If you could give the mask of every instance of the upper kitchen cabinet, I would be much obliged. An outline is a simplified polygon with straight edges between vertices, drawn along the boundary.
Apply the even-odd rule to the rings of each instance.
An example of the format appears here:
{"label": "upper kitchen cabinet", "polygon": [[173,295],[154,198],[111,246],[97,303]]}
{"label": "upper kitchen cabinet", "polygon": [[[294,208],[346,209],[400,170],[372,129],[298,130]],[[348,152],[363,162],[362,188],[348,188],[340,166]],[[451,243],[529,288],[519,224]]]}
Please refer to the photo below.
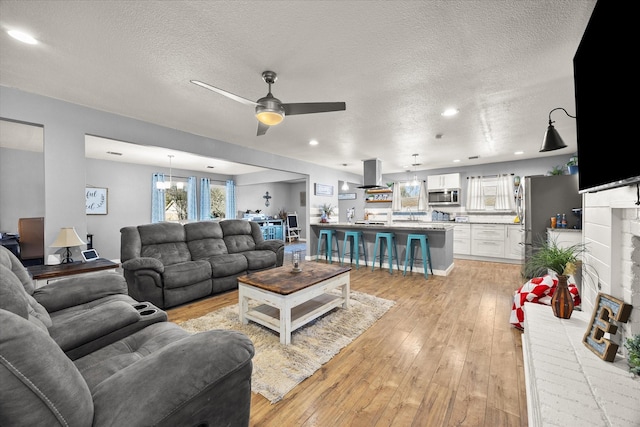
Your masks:
{"label": "upper kitchen cabinet", "polygon": [[457,189],[461,188],[460,179],[460,173],[451,173],[450,174],[432,175],[427,177],[427,184],[428,190],[451,189]]}

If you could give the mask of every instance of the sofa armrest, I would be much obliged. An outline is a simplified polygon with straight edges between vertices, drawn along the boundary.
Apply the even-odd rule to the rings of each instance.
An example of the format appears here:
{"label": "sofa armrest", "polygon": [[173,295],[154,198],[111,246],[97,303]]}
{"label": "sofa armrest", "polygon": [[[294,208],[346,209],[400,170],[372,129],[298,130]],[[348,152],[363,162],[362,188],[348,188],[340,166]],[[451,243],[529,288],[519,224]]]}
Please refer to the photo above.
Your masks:
{"label": "sofa armrest", "polygon": [[264,241],[257,243],[256,244],[255,249],[258,250],[270,250],[276,253],[281,249],[279,248],[284,248],[284,241],[278,240],[264,240]]}
{"label": "sofa armrest", "polygon": [[131,271],[135,271],[149,269],[153,270],[158,273],[162,274],[164,271],[164,266],[161,261],[155,258],[147,257],[142,257],[138,258],[134,258],[126,261],[121,265],[123,269]]}
{"label": "sofa armrest", "polygon": [[253,343],[244,335],[235,331],[214,330],[186,336],[144,357],[101,382],[92,390],[94,399],[94,425],[157,425],[162,426],[185,425],[221,425],[248,426],[250,413],[252,358],[254,354]]}
{"label": "sofa armrest", "polygon": [[33,296],[50,313],[74,306],[97,300],[108,296],[121,294],[128,295],[128,290],[126,282],[122,275],[114,272],[106,272],[98,274],[70,277],[61,279],[39,288],[35,289]]}

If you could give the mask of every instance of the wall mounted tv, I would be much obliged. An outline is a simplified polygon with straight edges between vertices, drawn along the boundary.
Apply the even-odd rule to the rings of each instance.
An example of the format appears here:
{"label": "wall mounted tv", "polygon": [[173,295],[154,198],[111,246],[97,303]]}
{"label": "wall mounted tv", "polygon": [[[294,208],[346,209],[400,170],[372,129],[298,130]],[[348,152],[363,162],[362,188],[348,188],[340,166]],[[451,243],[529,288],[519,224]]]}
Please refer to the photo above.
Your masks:
{"label": "wall mounted tv", "polygon": [[636,38],[631,32],[637,27],[637,23],[631,21],[635,15],[626,3],[608,0],[599,0],[596,4],[573,60],[576,107],[577,140],[579,172],[578,176],[580,193],[592,192],[624,186],[640,182],[640,160],[634,151],[638,148],[635,121],[639,118],[634,107],[629,105],[635,98],[633,92],[638,80],[638,71],[632,63],[636,48],[632,43]]}

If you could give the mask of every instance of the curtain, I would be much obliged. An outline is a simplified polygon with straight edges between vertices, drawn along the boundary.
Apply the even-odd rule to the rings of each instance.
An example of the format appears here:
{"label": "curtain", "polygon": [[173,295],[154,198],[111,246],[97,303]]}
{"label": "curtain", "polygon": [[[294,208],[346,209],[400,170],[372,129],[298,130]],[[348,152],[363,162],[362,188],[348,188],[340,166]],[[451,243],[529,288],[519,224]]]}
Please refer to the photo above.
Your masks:
{"label": "curtain", "polygon": [[197,199],[196,192],[197,194],[196,183],[196,176],[191,176],[187,178],[187,190],[186,188],[187,196],[187,221],[193,221],[197,219]]}
{"label": "curtain", "polygon": [[392,201],[392,211],[400,211],[402,207],[401,201],[401,197],[400,182],[394,182],[393,186]]}
{"label": "curtain", "polygon": [[157,188],[157,183],[164,183],[164,174],[160,173],[154,173],[152,177],[152,190],[151,199],[152,203],[151,210],[151,222],[155,223],[164,221],[165,207],[165,194],[163,190]]}
{"label": "curtain", "polygon": [[200,188],[199,211],[199,220],[207,220],[211,219],[211,205],[210,182],[210,178],[200,178]]}
{"label": "curtain", "polygon": [[233,180],[226,180],[226,212],[225,214],[227,219],[236,219],[236,205],[235,188],[235,184]]}
{"label": "curtain", "polygon": [[503,175],[497,178],[497,186],[496,199],[495,210],[503,210],[514,211],[516,210],[514,194],[514,187],[511,175]]}
{"label": "curtain", "polygon": [[466,205],[466,210],[470,211],[479,210],[484,210],[485,206],[483,197],[482,178],[480,177],[469,177],[468,180],[467,196]]}
{"label": "curtain", "polygon": [[417,208],[419,212],[424,212],[428,211],[428,197],[427,193],[426,180],[425,182],[424,180],[420,182],[420,187],[418,203],[418,208]]}

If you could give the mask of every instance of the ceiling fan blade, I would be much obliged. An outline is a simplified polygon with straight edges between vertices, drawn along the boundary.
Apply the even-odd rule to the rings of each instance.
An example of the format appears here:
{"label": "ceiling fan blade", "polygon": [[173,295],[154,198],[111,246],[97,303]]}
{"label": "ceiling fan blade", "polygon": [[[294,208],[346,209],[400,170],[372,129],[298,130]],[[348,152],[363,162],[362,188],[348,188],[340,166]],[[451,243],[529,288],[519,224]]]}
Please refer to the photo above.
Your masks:
{"label": "ceiling fan blade", "polygon": [[190,80],[190,82],[204,88],[225,96],[231,99],[250,106],[254,106],[260,105],[255,102],[226,91],[215,87],[203,82],[196,80]]}
{"label": "ceiling fan blade", "polygon": [[266,125],[259,121],[258,120],[258,125],[257,136],[265,135],[270,126]]}
{"label": "ceiling fan blade", "polygon": [[339,111],[346,110],[346,102],[319,102],[317,103],[287,103],[282,105],[285,110],[285,115],[293,115]]}

